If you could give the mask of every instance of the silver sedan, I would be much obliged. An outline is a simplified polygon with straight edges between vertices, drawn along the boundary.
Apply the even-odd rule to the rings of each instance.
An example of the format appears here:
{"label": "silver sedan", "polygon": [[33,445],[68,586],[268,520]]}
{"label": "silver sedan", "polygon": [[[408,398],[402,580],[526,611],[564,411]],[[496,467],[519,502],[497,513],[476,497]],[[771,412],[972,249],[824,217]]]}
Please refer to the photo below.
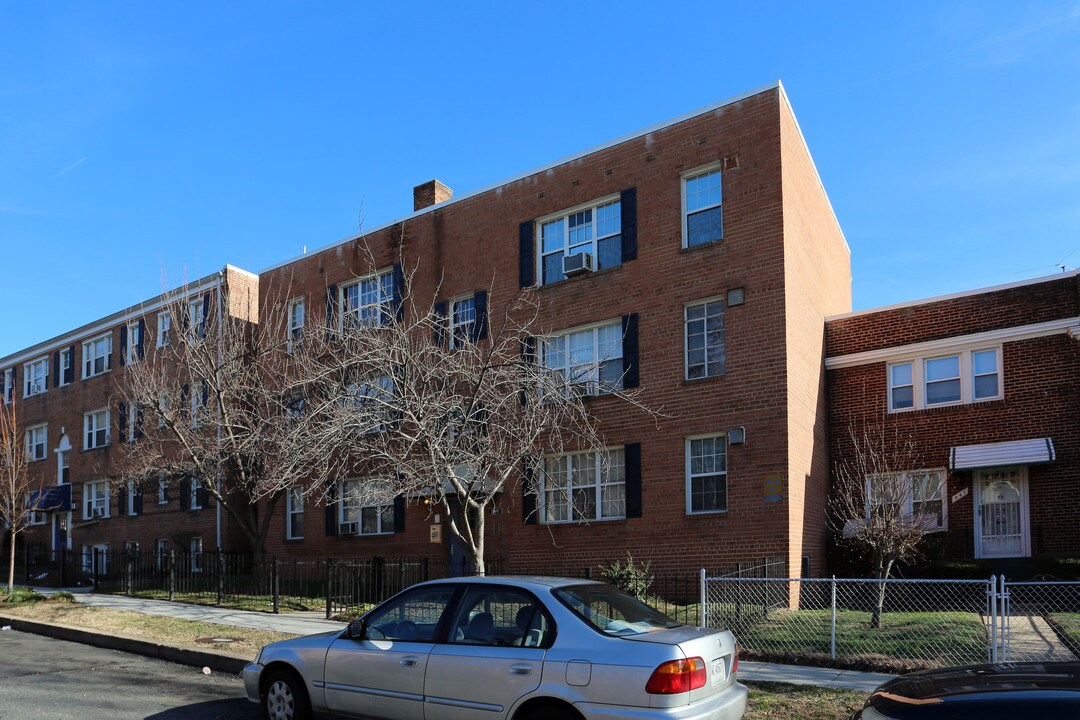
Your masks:
{"label": "silver sedan", "polygon": [[248,699],[261,704],[267,719],[296,720],[318,715],[396,720],[587,720],[613,718],[689,720],[739,720],[745,710],[747,689],[735,680],[738,658],[732,633],[683,625],[609,585],[594,581],[538,577],[488,577],[439,580],[412,586],[349,625],[347,630],[268,644],[243,672]]}

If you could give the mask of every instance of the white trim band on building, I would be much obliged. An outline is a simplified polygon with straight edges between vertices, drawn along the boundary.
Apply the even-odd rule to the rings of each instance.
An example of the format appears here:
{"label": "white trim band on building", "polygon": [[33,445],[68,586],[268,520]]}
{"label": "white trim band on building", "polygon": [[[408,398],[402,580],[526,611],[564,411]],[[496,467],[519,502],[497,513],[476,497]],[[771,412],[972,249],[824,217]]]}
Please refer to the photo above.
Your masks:
{"label": "white trim band on building", "polygon": [[1056,457],[1052,439],[1047,437],[985,444],[953,447],[950,450],[950,469],[954,471],[1006,466],[1052,463]]}

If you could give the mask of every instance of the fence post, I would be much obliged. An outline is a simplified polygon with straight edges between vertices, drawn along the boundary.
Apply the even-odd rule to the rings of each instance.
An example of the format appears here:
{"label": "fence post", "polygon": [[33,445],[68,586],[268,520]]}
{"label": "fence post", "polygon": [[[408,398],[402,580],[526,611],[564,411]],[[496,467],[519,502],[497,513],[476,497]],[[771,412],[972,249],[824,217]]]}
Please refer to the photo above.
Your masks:
{"label": "fence post", "polygon": [[836,639],[837,599],[837,588],[835,575],[833,575],[831,582],[831,658],[836,659]]}
{"label": "fence post", "polygon": [[278,560],[277,556],[273,556],[271,563],[271,580],[273,607],[273,614],[279,614],[279,573]]}
{"label": "fence post", "polygon": [[224,597],[224,557],[221,549],[218,547],[216,554],[216,566],[217,603],[218,607],[222,605]]}
{"label": "fence post", "polygon": [[990,662],[997,663],[998,659],[997,628],[998,624],[997,611],[997,575],[992,575],[989,582],[988,595],[989,616],[990,628]]}
{"label": "fence post", "polygon": [[173,602],[175,594],[176,576],[175,556],[176,550],[169,550],[168,559],[168,600]]}
{"label": "fence post", "polygon": [[126,583],[126,593],[129,597],[134,595],[134,553],[132,550],[128,549],[126,553]]}
{"label": "fence post", "polygon": [[699,621],[701,627],[708,627],[707,596],[707,590],[706,569],[702,567],[699,574],[700,582],[700,593],[699,597],[700,609],[700,617]]}
{"label": "fence post", "polygon": [[332,598],[331,583],[332,575],[331,568],[332,558],[327,557],[326,562],[325,582],[326,602],[326,609],[325,616],[328,621],[332,615]]}
{"label": "fence post", "polygon": [[91,572],[94,592],[98,592],[99,576],[99,553],[101,551],[97,548],[93,548],[92,553]]}

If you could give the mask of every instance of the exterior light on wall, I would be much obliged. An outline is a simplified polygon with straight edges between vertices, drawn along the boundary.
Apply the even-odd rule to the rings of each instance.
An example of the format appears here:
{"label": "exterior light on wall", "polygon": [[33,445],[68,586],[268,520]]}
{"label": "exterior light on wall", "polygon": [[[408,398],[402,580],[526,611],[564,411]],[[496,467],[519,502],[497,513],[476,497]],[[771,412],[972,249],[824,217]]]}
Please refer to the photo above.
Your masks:
{"label": "exterior light on wall", "polygon": [[731,445],[740,445],[745,443],[745,426],[737,426],[727,430],[728,444]]}

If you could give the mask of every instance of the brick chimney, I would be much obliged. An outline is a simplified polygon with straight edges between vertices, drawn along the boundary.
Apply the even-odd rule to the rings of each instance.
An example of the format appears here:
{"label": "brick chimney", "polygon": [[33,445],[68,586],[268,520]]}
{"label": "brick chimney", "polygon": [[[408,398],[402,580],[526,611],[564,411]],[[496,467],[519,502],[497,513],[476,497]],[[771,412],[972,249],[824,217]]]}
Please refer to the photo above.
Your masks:
{"label": "brick chimney", "polygon": [[414,187],[414,212],[448,200],[452,197],[452,190],[436,179]]}

